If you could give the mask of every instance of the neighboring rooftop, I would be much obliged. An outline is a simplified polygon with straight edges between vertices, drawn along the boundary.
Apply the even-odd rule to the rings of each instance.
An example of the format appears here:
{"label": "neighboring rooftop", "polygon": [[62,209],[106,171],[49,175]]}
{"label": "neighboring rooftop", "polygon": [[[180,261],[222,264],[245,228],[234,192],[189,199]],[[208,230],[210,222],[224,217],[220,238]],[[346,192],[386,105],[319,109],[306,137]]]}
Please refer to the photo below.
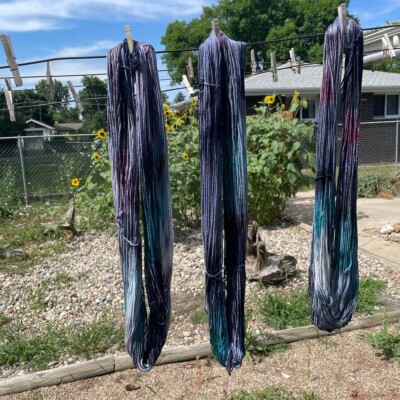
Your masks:
{"label": "neighboring rooftop", "polygon": [[58,132],[63,131],[77,131],[82,127],[82,123],[80,122],[76,122],[78,123],[57,123],[55,124],[55,128]]}
{"label": "neighboring rooftop", "polygon": [[[245,79],[245,92],[246,96],[253,95],[264,95],[268,93],[293,94],[293,90],[297,90],[304,94],[309,93],[319,93],[322,81],[323,66],[318,64],[311,64],[303,63],[301,67],[301,73],[297,74],[293,72],[288,63],[278,67],[278,82],[273,82],[271,72],[263,72],[250,76]],[[400,92],[400,74],[379,71],[363,70],[362,91],[378,93]]]}

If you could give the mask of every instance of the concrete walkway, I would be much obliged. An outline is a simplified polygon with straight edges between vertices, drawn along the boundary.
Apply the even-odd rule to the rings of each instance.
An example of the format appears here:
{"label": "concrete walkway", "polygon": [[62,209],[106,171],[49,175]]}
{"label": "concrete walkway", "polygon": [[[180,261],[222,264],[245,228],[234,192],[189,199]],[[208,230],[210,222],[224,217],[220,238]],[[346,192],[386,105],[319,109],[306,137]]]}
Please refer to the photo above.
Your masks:
{"label": "concrete walkway", "polygon": [[[365,199],[358,199],[357,207],[358,209],[358,219],[359,249],[377,258],[400,267],[400,243],[385,240],[379,236],[379,232],[382,227],[389,223],[400,223],[400,198],[386,199],[381,198]],[[291,200],[285,212],[289,216],[300,222],[304,223],[311,226],[313,218],[314,198],[314,191],[298,192],[295,199]]]}

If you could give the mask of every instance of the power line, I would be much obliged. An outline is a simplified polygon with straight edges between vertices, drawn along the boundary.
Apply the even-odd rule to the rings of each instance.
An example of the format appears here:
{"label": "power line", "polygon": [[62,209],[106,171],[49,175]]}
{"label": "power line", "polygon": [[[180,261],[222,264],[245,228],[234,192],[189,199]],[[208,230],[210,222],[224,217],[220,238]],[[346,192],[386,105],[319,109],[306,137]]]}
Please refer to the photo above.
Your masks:
{"label": "power line", "polygon": [[[107,55],[97,55],[93,56],[80,56],[58,57],[49,58],[37,60],[30,61],[18,64],[18,66],[25,66],[56,61],[86,60],[91,59],[106,59]],[[313,33],[315,34],[301,35],[290,37],[252,42],[247,43],[248,46],[257,45],[265,45],[287,41],[301,40],[323,36],[326,34],[324,33]],[[180,48],[182,49],[165,50],[161,50],[154,52],[157,54],[164,54],[182,52],[189,52],[198,51],[198,48]],[[400,25],[394,24],[393,25],[379,26],[361,29],[364,31],[369,31],[388,28],[393,27],[397,27]],[[2,65],[0,69],[7,69],[10,67],[7,65]]]}

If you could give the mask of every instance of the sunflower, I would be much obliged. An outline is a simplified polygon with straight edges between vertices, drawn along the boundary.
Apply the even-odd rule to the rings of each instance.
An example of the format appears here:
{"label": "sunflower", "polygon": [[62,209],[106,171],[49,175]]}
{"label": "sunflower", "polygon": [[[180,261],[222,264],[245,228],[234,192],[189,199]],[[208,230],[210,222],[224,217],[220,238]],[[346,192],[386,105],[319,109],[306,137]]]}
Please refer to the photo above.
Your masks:
{"label": "sunflower", "polygon": [[184,152],[183,159],[184,161],[188,161],[189,160],[189,156],[187,152]]}
{"label": "sunflower", "polygon": [[285,108],[285,104],[281,104],[281,109],[284,110]]}
{"label": "sunflower", "polygon": [[169,105],[167,103],[164,103],[162,104],[164,111],[169,111]]}
{"label": "sunflower", "polygon": [[197,105],[197,101],[196,100],[193,96],[191,99],[191,102],[194,107],[195,106]]}
{"label": "sunflower", "polygon": [[167,124],[165,124],[165,128],[167,135],[169,133],[171,129],[169,125]]}
{"label": "sunflower", "polygon": [[78,187],[80,184],[80,180],[77,178],[73,178],[71,181],[71,185],[74,187]]}
{"label": "sunflower", "polygon": [[97,131],[97,135],[99,139],[105,139],[107,136],[107,132],[103,129],[101,129]]}
{"label": "sunflower", "polygon": [[197,126],[198,125],[198,121],[195,119],[193,119],[192,124],[192,126]]}
{"label": "sunflower", "polygon": [[275,96],[273,95],[268,95],[264,97],[264,103],[269,104],[267,105],[272,105],[275,101]]}
{"label": "sunflower", "polygon": [[94,153],[92,158],[93,158],[94,161],[97,161],[100,157],[100,153],[96,152],[97,153]]}
{"label": "sunflower", "polygon": [[300,95],[300,92],[296,90],[294,93],[294,94],[297,99]]}
{"label": "sunflower", "polygon": [[182,119],[179,117],[178,116],[176,123],[177,127],[178,126],[182,125]]}

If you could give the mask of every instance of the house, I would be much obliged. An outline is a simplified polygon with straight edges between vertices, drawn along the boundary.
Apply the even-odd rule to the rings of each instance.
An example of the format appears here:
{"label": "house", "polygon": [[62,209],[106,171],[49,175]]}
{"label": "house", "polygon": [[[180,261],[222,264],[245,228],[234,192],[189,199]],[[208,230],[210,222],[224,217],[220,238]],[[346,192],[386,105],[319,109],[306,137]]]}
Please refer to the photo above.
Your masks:
{"label": "house", "polygon": [[[361,129],[359,147],[359,162],[363,164],[378,164],[393,165],[400,157],[398,130],[400,115],[400,74],[368,70],[364,70],[362,82],[361,115]],[[299,91],[302,98],[307,98],[308,108],[300,111],[298,118],[318,121],[320,90],[322,82],[323,68],[321,64],[310,64],[302,63],[300,75],[294,72],[288,63],[278,67],[278,81],[273,83],[272,72],[258,73],[245,78],[245,91],[247,114],[255,114],[254,107],[268,95],[275,94],[279,96],[281,101],[289,105],[295,90]],[[341,125],[338,134],[340,140],[341,134]],[[376,146],[379,142],[379,152]]]}
{"label": "house", "polygon": [[[318,120],[319,99],[322,80],[323,66],[319,64],[312,64],[302,63],[300,74],[294,73],[289,64],[284,64],[278,67],[278,82],[273,82],[271,72],[259,73],[250,76],[245,79],[245,90],[247,114],[254,114],[254,105],[263,100],[266,95],[275,94],[281,96],[282,100],[289,103],[295,90],[299,91],[302,98],[308,99],[308,110],[301,110],[299,117],[302,119],[307,119]],[[400,103],[399,99],[400,91],[400,74],[367,70],[363,70],[362,93],[361,122],[383,121],[396,119],[400,117]]]}
{"label": "house", "polygon": [[[44,148],[44,140],[50,140],[52,136],[54,136],[55,132],[55,128],[42,122],[34,119],[29,119],[26,123],[27,127],[24,129],[25,135],[30,138],[24,140],[24,145],[26,150],[36,150]],[[38,136],[36,138],[31,136]]]}

